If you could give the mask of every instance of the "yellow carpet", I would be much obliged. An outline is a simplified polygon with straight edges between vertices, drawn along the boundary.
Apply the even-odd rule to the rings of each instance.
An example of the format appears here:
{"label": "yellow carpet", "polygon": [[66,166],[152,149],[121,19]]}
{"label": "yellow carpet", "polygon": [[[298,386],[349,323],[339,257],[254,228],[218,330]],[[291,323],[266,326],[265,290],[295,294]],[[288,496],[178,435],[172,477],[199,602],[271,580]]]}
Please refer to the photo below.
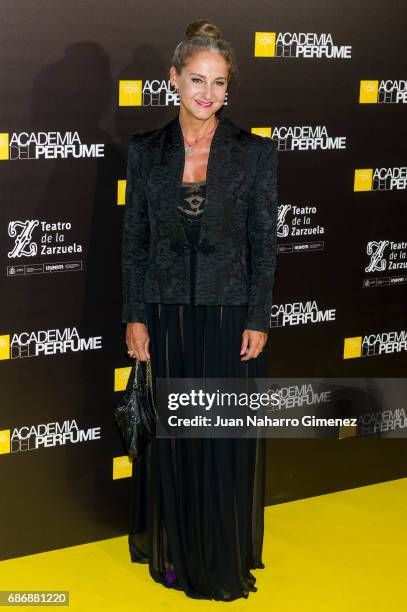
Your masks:
{"label": "yellow carpet", "polygon": [[0,590],[69,590],[71,610],[170,611],[219,609],[226,610],[314,611],[329,612],[341,611],[398,612],[404,609],[407,586],[407,575],[404,564],[407,545],[407,478],[397,480],[273,506],[266,509],[266,527],[263,560],[267,569],[254,571],[259,590],[248,598],[227,602],[192,600],[179,591],[167,589],[150,578],[147,566],[130,563],[126,536],[0,562]]}

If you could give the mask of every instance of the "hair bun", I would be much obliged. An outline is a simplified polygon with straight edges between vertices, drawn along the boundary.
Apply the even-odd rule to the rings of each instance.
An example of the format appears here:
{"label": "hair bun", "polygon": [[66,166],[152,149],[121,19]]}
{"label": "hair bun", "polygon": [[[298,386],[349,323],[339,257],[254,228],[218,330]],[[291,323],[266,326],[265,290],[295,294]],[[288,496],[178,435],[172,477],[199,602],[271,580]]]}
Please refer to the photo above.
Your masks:
{"label": "hair bun", "polygon": [[193,22],[188,25],[185,31],[185,38],[190,39],[199,36],[209,36],[217,39],[221,39],[222,35],[220,31],[214,23],[204,19],[200,19]]}
{"label": "hair bun", "polygon": [[228,67],[228,87],[238,80],[238,69],[234,50],[230,42],[224,39],[222,33],[216,24],[206,19],[199,19],[188,24],[185,29],[183,38],[178,42],[173,53],[172,64],[177,75],[181,74],[184,68],[192,57],[197,53],[214,51],[220,54],[225,60]]}

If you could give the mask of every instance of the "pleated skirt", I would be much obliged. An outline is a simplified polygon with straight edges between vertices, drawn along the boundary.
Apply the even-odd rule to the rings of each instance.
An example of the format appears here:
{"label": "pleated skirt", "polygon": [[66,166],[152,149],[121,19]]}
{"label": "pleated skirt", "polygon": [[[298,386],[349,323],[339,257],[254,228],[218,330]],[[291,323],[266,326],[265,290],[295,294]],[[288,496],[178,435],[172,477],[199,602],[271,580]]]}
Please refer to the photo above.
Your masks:
{"label": "pleated skirt", "polygon": [[[262,553],[264,529],[266,440],[261,438],[154,438],[141,457],[133,462],[131,485],[130,527],[128,539],[131,561],[148,564],[151,577],[166,587],[184,591],[191,598],[230,601],[240,597],[247,598],[250,591],[257,591],[252,569],[263,568]],[[247,306],[196,306],[192,304],[146,304],[154,389],[157,377],[207,377],[222,378],[265,377],[269,341],[258,358],[241,362],[240,351]],[[176,580],[169,585],[165,576],[165,570],[175,570]],[[195,258],[191,256],[191,272],[194,283]]]}

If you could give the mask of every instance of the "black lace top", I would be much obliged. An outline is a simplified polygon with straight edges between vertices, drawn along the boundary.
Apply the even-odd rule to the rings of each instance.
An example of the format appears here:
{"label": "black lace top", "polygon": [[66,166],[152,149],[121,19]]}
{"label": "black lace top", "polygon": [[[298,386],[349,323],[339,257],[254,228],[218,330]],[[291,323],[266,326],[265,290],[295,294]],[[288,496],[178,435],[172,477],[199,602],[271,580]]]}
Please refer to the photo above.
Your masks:
{"label": "black lace top", "polygon": [[198,182],[183,182],[181,186],[180,198],[178,206],[183,222],[187,225],[194,225],[199,224],[203,214],[206,200],[206,181],[202,181]]}

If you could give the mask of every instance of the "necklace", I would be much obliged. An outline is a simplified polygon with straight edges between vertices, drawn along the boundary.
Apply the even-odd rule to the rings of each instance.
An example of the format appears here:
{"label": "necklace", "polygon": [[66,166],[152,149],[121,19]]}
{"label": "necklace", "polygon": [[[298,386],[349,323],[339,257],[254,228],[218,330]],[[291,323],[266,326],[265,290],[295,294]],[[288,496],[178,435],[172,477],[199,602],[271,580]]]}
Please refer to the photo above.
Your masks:
{"label": "necklace", "polygon": [[193,150],[193,145],[194,145],[201,140],[206,137],[213,133],[218,125],[219,119],[217,116],[215,126],[209,133],[205,134],[199,138],[196,138],[193,143],[189,143],[185,137],[184,136],[185,143],[186,141],[187,146],[185,146],[185,153],[188,154],[192,154]]}

